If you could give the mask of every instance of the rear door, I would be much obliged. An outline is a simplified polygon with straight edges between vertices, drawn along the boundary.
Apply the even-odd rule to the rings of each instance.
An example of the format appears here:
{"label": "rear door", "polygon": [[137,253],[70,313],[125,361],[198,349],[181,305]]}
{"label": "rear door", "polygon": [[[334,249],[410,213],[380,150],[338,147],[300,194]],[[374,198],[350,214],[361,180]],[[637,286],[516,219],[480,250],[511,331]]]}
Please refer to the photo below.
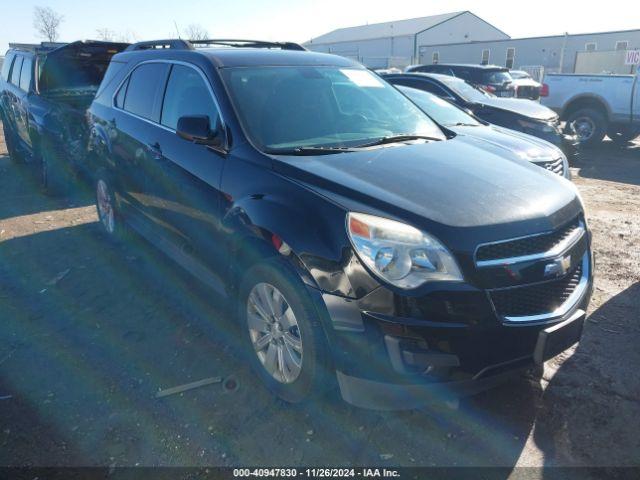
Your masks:
{"label": "rear door", "polygon": [[29,134],[29,100],[33,78],[34,62],[34,58],[29,55],[24,57],[16,92],[15,115],[16,126],[18,135],[25,146],[31,149],[31,138]]}
{"label": "rear door", "polygon": [[[195,65],[184,63],[173,63],[164,97],[161,118],[162,128],[156,130],[153,139],[158,155],[150,176],[149,192],[162,206],[162,221],[177,235],[181,242],[180,247],[184,256],[196,260],[216,276],[221,275],[227,262],[220,224],[221,193],[220,186],[222,173],[225,163],[225,153],[207,146],[193,143],[179,137],[176,133],[179,118],[185,116],[204,115],[208,117],[211,131],[223,128],[222,118],[215,95],[205,74]],[[202,278],[209,283],[216,280]]]}
{"label": "rear door", "polygon": [[634,123],[635,122],[638,127],[640,127],[640,70],[636,75],[633,90],[632,117]]}
{"label": "rear door", "polygon": [[142,228],[162,229],[160,218],[161,207],[149,193],[148,189],[158,160],[154,144],[157,140],[157,130],[161,128],[159,124],[162,97],[170,65],[163,63],[144,63],[135,67],[116,92],[114,99],[114,117],[111,121],[112,149],[113,160],[117,174],[116,179],[118,190],[121,194],[122,205],[130,216],[130,220]]}
{"label": "rear door", "polygon": [[6,95],[5,107],[6,119],[9,124],[11,130],[16,136],[18,133],[19,127],[17,123],[17,110],[20,74],[24,58],[23,55],[16,55],[9,76],[9,80],[6,85],[5,95]]}

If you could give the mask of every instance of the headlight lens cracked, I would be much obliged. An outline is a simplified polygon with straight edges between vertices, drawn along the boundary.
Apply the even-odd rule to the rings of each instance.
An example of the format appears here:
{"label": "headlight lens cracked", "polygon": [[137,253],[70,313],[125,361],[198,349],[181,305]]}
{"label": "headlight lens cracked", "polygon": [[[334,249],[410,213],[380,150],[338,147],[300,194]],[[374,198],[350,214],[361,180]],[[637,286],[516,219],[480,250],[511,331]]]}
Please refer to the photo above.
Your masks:
{"label": "headlight lens cracked", "polygon": [[436,238],[409,225],[385,218],[365,214],[350,212],[347,217],[347,229],[354,248],[360,259],[381,279],[395,286],[405,289],[414,289],[425,283],[435,281],[463,281],[462,274],[453,256]]}

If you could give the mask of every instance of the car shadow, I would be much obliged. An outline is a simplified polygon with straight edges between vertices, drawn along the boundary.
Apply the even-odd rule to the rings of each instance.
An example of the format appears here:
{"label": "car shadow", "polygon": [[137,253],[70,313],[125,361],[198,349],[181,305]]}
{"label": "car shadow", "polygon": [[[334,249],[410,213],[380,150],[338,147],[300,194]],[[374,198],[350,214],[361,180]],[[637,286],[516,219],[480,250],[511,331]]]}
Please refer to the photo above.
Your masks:
{"label": "car shadow", "polygon": [[598,146],[581,152],[580,158],[575,166],[580,168],[580,177],[590,178],[635,185],[640,185],[640,143],[633,143],[623,147],[618,146],[610,141],[606,141]]}
{"label": "car shadow", "polygon": [[[640,429],[640,378],[637,370],[640,363],[640,328],[638,322],[640,310],[640,281],[615,296],[591,313],[586,324],[582,339],[572,355],[565,354],[547,363],[547,372],[550,376],[537,416],[534,441],[543,454],[544,466],[637,466],[640,447],[640,438],[637,433]],[[624,445],[626,448],[608,448],[614,445]]]}
{"label": "car shadow", "polygon": [[0,153],[0,188],[3,192],[0,202],[0,220],[9,218],[65,208],[87,206],[94,203],[92,188],[84,179],[73,179],[69,186],[69,194],[59,197],[49,197],[44,194],[39,179],[38,169],[34,165],[17,164],[6,154]]}
{"label": "car shadow", "polygon": [[[26,441],[8,442],[0,455],[0,463],[11,457],[38,464],[92,465],[255,465],[504,466],[507,472],[517,462],[534,424],[543,394],[539,382],[524,377],[478,396],[462,400],[457,410],[439,402],[417,411],[380,412],[358,409],[343,402],[334,390],[302,407],[285,404],[268,392],[248,366],[242,335],[226,300],[215,296],[147,244],[136,239],[123,245],[113,245],[101,235],[97,222],[11,239],[0,243],[0,279],[0,310],[6,313],[0,333],[0,358],[10,355],[0,366],[0,385],[15,404],[28,405],[34,415],[30,436],[38,436],[39,428],[56,431],[56,437],[47,434],[37,456]],[[237,389],[219,383],[159,399],[154,397],[158,390],[216,376],[233,379]],[[2,419],[4,428],[18,432],[25,424],[20,415]]]}

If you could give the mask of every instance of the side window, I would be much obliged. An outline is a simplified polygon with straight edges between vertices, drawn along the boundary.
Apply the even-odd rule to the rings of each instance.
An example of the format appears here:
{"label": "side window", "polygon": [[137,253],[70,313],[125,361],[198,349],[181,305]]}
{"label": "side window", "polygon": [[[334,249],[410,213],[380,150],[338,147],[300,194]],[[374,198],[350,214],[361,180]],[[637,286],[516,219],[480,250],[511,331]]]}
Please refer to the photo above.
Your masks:
{"label": "side window", "polygon": [[122,85],[121,85],[115,98],[115,107],[123,109],[124,107],[124,103],[128,85],[129,83],[129,79],[128,77]]}
{"label": "side window", "polygon": [[193,115],[205,115],[209,117],[210,127],[213,128],[219,122],[219,113],[205,81],[199,73],[192,68],[181,65],[173,65],[167,86],[162,109],[161,124],[176,130],[179,117]]}
{"label": "side window", "polygon": [[444,89],[437,85],[431,82],[426,81],[422,81],[420,84],[420,89],[434,94],[440,97],[451,97]]}
{"label": "side window", "polygon": [[1,77],[4,81],[8,81],[9,79],[9,75],[11,68],[11,66],[15,57],[15,54],[8,54],[5,58],[2,66]]}
{"label": "side window", "polygon": [[28,92],[31,83],[33,66],[33,59],[29,57],[24,59],[23,64],[21,71],[19,86],[22,91]]}
{"label": "side window", "polygon": [[132,73],[128,81],[128,85],[124,102],[124,110],[144,118],[157,122],[159,121],[160,113],[160,101],[165,84],[166,74],[169,67],[166,63],[150,63],[138,66]]}
{"label": "side window", "polygon": [[11,76],[10,83],[14,84],[14,85],[18,86],[19,84],[20,73],[23,61],[23,57],[21,56],[17,56],[14,62],[11,72]]}

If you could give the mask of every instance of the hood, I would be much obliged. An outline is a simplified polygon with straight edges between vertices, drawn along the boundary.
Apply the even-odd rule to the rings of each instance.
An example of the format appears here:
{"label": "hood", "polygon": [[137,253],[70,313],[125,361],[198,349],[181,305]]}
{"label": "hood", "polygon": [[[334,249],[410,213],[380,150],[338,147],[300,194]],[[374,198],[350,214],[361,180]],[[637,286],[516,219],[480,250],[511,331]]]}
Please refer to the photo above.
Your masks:
{"label": "hood", "polygon": [[470,142],[482,148],[490,151],[499,155],[508,155],[532,162],[545,162],[556,160],[563,155],[558,148],[546,141],[521,132],[491,125],[489,126],[461,126],[447,127],[460,135],[459,139],[466,142]]}
{"label": "hood", "polygon": [[524,86],[537,87],[535,88],[541,87],[541,84],[532,79],[524,78],[522,79],[515,79],[512,81],[512,85],[519,86]]}
{"label": "hood", "polygon": [[522,116],[544,121],[550,121],[557,118],[557,114],[552,110],[540,104],[540,103],[524,99],[519,99],[497,98],[488,97],[482,101],[485,106],[514,113]]}
{"label": "hood", "polygon": [[580,203],[575,189],[570,183],[528,162],[516,159],[509,155],[482,149],[461,138],[455,138],[447,141],[395,146],[322,156],[273,156],[275,171],[304,184],[346,208],[363,208],[373,213],[391,215],[430,228],[435,222],[443,227],[484,227],[536,220],[527,224],[529,228],[544,229],[553,228],[559,216],[575,215],[580,210]]}

